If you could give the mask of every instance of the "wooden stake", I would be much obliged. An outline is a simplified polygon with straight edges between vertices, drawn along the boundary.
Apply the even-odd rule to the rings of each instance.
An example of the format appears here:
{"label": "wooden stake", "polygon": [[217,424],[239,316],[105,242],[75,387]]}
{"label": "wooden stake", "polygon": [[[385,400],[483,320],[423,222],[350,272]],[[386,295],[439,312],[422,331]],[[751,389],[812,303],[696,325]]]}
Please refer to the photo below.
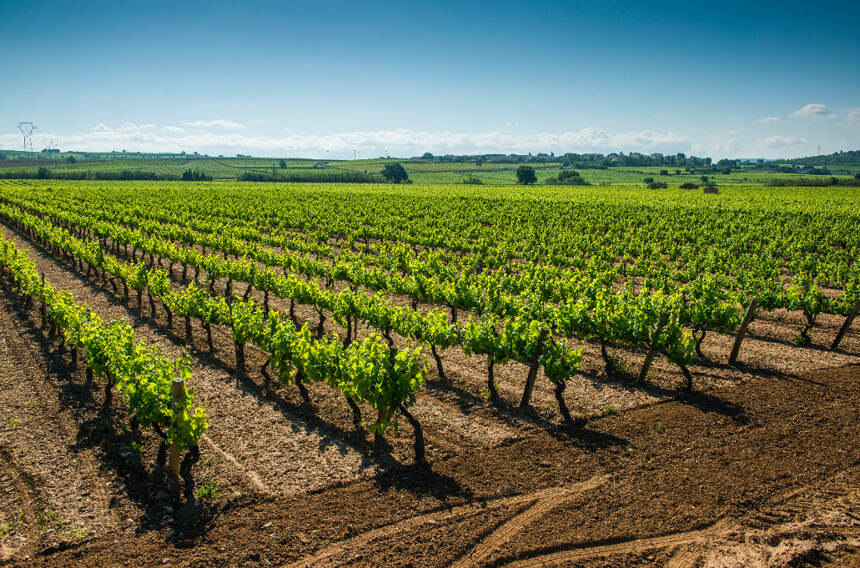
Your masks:
{"label": "wooden stake", "polygon": [[545,327],[541,329],[537,344],[535,356],[530,366],[524,391],[519,407],[524,408],[528,406],[533,392],[537,376],[539,365],[539,360],[542,353],[543,347],[548,331]]}
{"label": "wooden stake", "polygon": [[[183,411],[185,395],[185,388],[184,381],[178,377],[174,377],[172,384],[171,397],[173,417],[174,422],[178,420],[179,416]],[[172,475],[178,476],[180,465],[180,457],[181,447],[179,443],[175,441],[171,446],[170,450],[168,466]]]}
{"label": "wooden stake", "polygon": [[639,383],[644,383],[651,365],[657,353],[657,350],[654,344],[656,340],[668,321],[668,313],[663,313],[660,317],[656,329],[652,338],[652,344],[649,348],[637,381]]}
{"label": "wooden stake", "polygon": [[851,326],[853,321],[860,311],[860,300],[858,300],[853,309],[848,315],[845,320],[831,346],[831,350],[836,350],[839,344]]}
{"label": "wooden stake", "polygon": [[754,318],[757,305],[757,301],[754,297],[750,302],[744,318],[738,330],[735,341],[730,354],[728,362],[731,365],[735,364],[740,350],[741,344],[747,332],[748,327]]}

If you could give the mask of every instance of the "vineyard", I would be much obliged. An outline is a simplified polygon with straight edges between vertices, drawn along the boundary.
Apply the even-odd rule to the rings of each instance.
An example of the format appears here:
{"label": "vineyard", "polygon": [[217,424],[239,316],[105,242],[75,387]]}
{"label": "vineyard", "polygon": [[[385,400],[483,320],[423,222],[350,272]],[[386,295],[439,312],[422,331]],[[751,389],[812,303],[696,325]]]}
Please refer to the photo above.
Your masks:
{"label": "vineyard", "polygon": [[[860,203],[856,188],[721,188],[717,195],[678,189],[313,184],[0,180],[0,284],[3,288],[0,451],[4,499],[0,513],[0,562],[65,565],[102,559],[133,533],[137,550],[115,553],[138,564],[295,565],[531,566],[696,565],[714,559],[775,559],[774,538],[796,559],[824,550],[848,566],[860,548],[858,414],[860,383]],[[249,160],[242,166],[213,159],[198,161],[217,171],[276,167],[276,160]],[[314,161],[294,162],[289,168],[314,168]]]}

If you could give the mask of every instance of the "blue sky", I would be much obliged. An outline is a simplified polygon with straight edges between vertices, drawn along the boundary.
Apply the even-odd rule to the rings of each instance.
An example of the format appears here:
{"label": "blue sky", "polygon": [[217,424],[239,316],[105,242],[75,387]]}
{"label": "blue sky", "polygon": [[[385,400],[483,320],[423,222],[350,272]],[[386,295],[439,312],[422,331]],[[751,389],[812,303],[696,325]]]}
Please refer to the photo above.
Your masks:
{"label": "blue sky", "polygon": [[408,3],[286,2],[274,3],[47,2],[0,1],[0,148],[21,148],[17,121],[30,120],[37,124],[36,146],[54,141],[64,149],[174,151],[281,156],[340,157],[433,153],[611,151],[683,152],[716,157],[782,157],[860,148],[860,3],[530,2],[434,2]]}

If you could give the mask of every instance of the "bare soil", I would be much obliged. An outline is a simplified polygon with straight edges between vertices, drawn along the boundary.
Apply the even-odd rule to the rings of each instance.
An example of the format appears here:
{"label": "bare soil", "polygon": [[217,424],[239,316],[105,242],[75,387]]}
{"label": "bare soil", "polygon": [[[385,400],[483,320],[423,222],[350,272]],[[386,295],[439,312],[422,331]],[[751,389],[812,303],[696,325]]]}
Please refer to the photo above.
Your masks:
{"label": "bare soil", "polygon": [[[39,324],[37,308],[30,308],[2,282],[0,306],[0,563],[21,566],[459,566],[857,566],[860,561],[860,335],[855,326],[836,353],[826,350],[842,319],[823,316],[812,333],[813,346],[799,347],[793,342],[802,323],[801,314],[774,312],[755,319],[736,366],[724,364],[734,336],[709,333],[703,347],[708,359],[692,367],[697,392],[682,394],[680,374],[665,361],[656,362],[646,388],[632,386],[624,376],[605,377],[597,346],[585,345],[582,370],[564,393],[572,410],[592,418],[584,428],[562,428],[548,381],[539,380],[532,411],[515,410],[527,369],[515,362],[497,370],[503,400],[495,405],[484,400],[486,362],[453,349],[442,354],[448,381],[432,375],[414,410],[427,435],[429,467],[411,466],[411,430],[406,422],[388,439],[387,453],[374,456],[368,435],[353,428],[348,406],[327,386],[310,385],[312,408],[302,403],[295,389],[267,383],[258,370],[266,356],[249,348],[249,377],[236,381],[232,340],[225,329],[215,329],[215,352],[209,354],[202,329],[193,324],[194,399],[206,408],[211,422],[194,474],[197,484],[218,487],[218,494],[183,503],[170,501],[151,477],[158,437],[131,429],[120,401],[104,409],[102,385],[89,383]],[[136,333],[175,357],[187,342],[181,320],[168,329],[163,308],[153,316],[145,296],[142,309],[15,232],[1,224],[3,234],[29,253],[48,280],[108,318],[122,318],[136,326]],[[634,373],[645,355],[613,350]],[[302,307],[298,318],[316,324],[316,313]],[[328,319],[326,330],[343,332]]]}

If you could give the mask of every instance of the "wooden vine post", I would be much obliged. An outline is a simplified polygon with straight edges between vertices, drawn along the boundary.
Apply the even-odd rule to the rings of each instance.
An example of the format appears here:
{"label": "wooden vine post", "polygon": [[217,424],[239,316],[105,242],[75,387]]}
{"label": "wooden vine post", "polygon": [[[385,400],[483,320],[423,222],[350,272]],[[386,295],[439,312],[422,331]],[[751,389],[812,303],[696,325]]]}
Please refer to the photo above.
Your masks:
{"label": "wooden vine post", "polygon": [[644,362],[638,377],[638,383],[644,383],[651,365],[657,353],[655,342],[668,321],[668,313],[664,312],[661,315],[656,328],[648,351]]}
{"label": "wooden vine post", "polygon": [[848,315],[845,320],[831,346],[831,350],[836,350],[850,327],[853,321],[860,311],[860,300],[858,300],[853,309]]}
{"label": "wooden vine post", "polygon": [[738,330],[735,341],[730,354],[728,362],[730,365],[734,365],[738,356],[742,342],[747,332],[748,327],[754,318],[757,305],[757,301],[754,297],[750,302],[744,318]]}
{"label": "wooden vine post", "polygon": [[[175,425],[184,410],[185,392],[185,385],[183,379],[175,377],[172,383],[171,395],[172,417],[172,423]],[[178,476],[180,468],[180,462],[181,444],[175,440],[170,449],[168,465],[171,475]]]}
{"label": "wooden vine post", "polygon": [[519,407],[524,408],[528,406],[533,392],[537,376],[539,365],[539,361],[548,332],[548,328],[542,327],[540,332],[534,358],[531,363],[528,374],[524,391]]}

